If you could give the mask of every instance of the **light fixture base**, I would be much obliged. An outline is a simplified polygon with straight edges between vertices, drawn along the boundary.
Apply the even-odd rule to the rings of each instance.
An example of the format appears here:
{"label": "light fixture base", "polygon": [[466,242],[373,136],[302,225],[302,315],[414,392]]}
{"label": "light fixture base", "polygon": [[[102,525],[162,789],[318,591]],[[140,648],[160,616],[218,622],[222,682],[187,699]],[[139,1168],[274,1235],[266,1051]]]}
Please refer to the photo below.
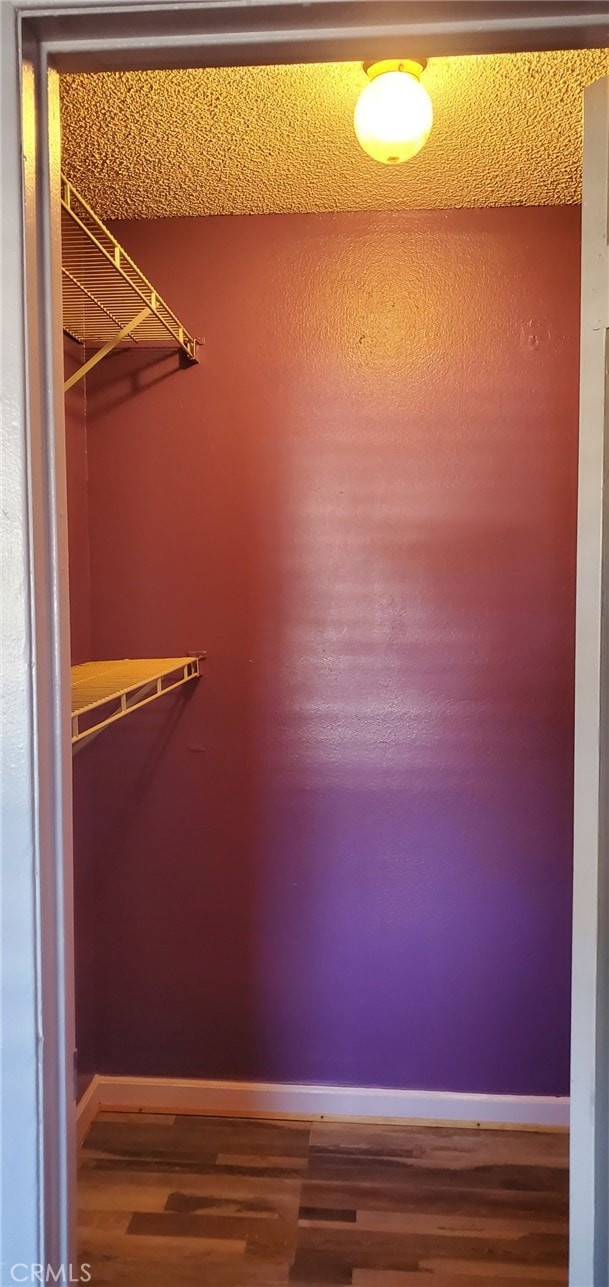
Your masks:
{"label": "light fixture base", "polygon": [[423,58],[405,58],[403,59],[388,59],[363,62],[363,70],[371,81],[380,75],[389,72],[398,71],[410,74],[419,80],[427,64],[427,60]]}

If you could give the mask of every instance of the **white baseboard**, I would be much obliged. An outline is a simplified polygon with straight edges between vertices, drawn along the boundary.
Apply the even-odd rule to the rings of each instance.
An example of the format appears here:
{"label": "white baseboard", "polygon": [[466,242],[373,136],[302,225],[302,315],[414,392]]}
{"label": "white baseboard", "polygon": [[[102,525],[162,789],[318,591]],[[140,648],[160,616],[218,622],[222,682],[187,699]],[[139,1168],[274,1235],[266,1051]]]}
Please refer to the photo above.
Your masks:
{"label": "white baseboard", "polygon": [[345,1118],[369,1121],[540,1129],[567,1127],[569,1120],[569,1098],[565,1097],[490,1095],[374,1088],[194,1080],[96,1075],[77,1107],[79,1139],[100,1109],[114,1110],[277,1118]]}
{"label": "white baseboard", "polygon": [[81,1143],[89,1127],[95,1118],[100,1108],[99,1089],[100,1077],[95,1074],[77,1104],[76,1116],[77,1124],[77,1142]]}

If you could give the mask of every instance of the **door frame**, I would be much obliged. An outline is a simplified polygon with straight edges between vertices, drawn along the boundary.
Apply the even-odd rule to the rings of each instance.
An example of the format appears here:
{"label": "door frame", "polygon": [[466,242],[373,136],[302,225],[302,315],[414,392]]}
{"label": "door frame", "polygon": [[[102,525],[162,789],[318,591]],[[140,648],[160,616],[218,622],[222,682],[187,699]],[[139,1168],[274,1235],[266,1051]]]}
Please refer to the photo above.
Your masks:
{"label": "door frame", "polygon": [[571,1240],[571,1283],[609,1283],[609,1231],[607,1225],[609,1185],[609,620],[606,590],[609,561],[609,511],[605,481],[609,476],[609,141],[609,76],[587,87],[584,97],[580,398],[579,437],[575,697],[574,863],[572,949],[571,1106],[571,1170],[570,1213],[574,1235]]}
{"label": "door frame", "polygon": [[[605,0],[417,0],[275,0],[113,0],[0,0],[2,124],[2,405],[3,577],[2,698],[3,836],[2,867],[3,1165],[5,1172],[0,1264],[65,1266],[74,1261],[74,979],[72,923],[71,750],[67,699],[69,688],[69,616],[62,351],[59,176],[60,160],[58,71],[371,59],[415,45],[431,56],[609,45]],[[577,827],[574,857],[577,901],[573,943],[575,1012],[579,1016],[573,1054],[571,1113],[577,1144],[571,1155],[571,1287],[607,1287],[607,1254],[603,1215],[608,1208],[606,1075],[608,1011],[607,984],[598,963],[607,963],[607,923],[599,913],[599,892],[607,889],[607,852],[597,825],[607,803],[600,786],[600,745],[606,744],[609,722],[600,684],[600,642],[606,643],[607,625],[601,612],[601,549],[606,511],[598,452],[598,417],[591,429],[582,403],[580,501],[577,630],[580,662],[576,684],[576,811],[591,808],[581,769],[595,773],[593,842]]]}

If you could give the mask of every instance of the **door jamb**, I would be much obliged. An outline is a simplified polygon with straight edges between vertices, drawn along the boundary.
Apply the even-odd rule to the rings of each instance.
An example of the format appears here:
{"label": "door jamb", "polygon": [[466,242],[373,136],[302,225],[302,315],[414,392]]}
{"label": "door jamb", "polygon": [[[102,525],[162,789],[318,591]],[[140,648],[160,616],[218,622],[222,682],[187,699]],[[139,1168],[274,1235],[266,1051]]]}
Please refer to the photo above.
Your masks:
{"label": "door jamb", "polygon": [[[27,520],[27,542],[8,550],[9,578],[19,612],[8,624],[8,649],[20,658],[26,682],[25,700],[14,707],[24,754],[17,770],[19,805],[10,839],[25,855],[20,871],[11,871],[7,914],[19,905],[24,918],[20,952],[29,977],[19,999],[27,1006],[17,1046],[7,1045],[7,1073],[14,1079],[17,1067],[30,1074],[27,1086],[11,1099],[12,1085],[5,1087],[5,1107],[18,1110],[3,1157],[12,1172],[13,1215],[21,1208],[22,1216],[3,1230],[2,1261],[56,1265],[70,1262],[74,1140],[72,1065],[74,1017],[71,905],[72,850],[70,809],[71,753],[64,700],[68,690],[69,639],[59,244],[58,157],[59,133],[56,67],[62,70],[365,58],[416,42],[433,55],[609,44],[605,4],[573,0],[557,5],[516,5],[488,1],[486,18],[473,14],[469,0],[455,0],[453,18],[446,20],[446,5],[427,0],[423,22],[420,4],[376,1],[373,21],[361,21],[362,6],[347,0],[286,0],[280,5],[260,0],[195,0],[190,5],[161,0],[122,0],[120,8],[90,0],[66,0],[54,6],[35,0],[2,0],[3,148],[7,143],[10,180],[1,196],[8,221],[4,251],[14,256],[7,271],[8,297],[3,293],[5,324],[9,308],[15,343],[4,375],[16,390],[8,412],[11,452],[8,482],[15,481]],[[576,1060],[599,1061],[598,1032],[574,1052]],[[606,1176],[599,1173],[595,1196],[599,1211],[607,1208]],[[594,1232],[582,1231],[584,1263],[592,1264]],[[13,124],[22,135],[23,166],[8,134]],[[597,927],[596,906],[586,906],[586,933]],[[11,67],[13,57],[20,67],[22,101]],[[578,930],[577,952],[590,951]],[[20,678],[14,666],[8,681],[17,686]],[[16,976],[9,962],[8,988]],[[24,274],[15,274],[14,255]],[[587,1140],[596,1139],[591,1121]],[[31,915],[23,912],[30,895]]]}
{"label": "door jamb", "polygon": [[574,870],[572,953],[571,1169],[578,1182],[571,1185],[571,1217],[574,1233],[570,1245],[571,1283],[609,1283],[609,1234],[607,1228],[607,1198],[609,1191],[609,861],[609,610],[605,590],[609,565],[609,515],[606,480],[609,476],[608,408],[609,404],[609,254],[607,246],[609,227],[609,80],[608,76],[585,90],[583,167],[580,410],[578,488],[577,589],[575,689]]}

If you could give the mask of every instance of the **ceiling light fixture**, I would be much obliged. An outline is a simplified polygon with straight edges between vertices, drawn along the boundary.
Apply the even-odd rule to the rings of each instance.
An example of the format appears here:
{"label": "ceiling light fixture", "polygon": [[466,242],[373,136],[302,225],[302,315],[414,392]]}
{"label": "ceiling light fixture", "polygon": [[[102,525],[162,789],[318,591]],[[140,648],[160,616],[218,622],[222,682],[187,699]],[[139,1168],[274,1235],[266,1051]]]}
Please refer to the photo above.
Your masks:
{"label": "ceiling light fixture", "polygon": [[427,142],[433,123],[433,106],[428,93],[420,79],[427,60],[416,59],[402,60],[393,59],[362,64],[370,81],[359,95],[354,112],[354,126],[356,135],[363,150],[374,159],[385,164],[401,163],[415,156]]}

